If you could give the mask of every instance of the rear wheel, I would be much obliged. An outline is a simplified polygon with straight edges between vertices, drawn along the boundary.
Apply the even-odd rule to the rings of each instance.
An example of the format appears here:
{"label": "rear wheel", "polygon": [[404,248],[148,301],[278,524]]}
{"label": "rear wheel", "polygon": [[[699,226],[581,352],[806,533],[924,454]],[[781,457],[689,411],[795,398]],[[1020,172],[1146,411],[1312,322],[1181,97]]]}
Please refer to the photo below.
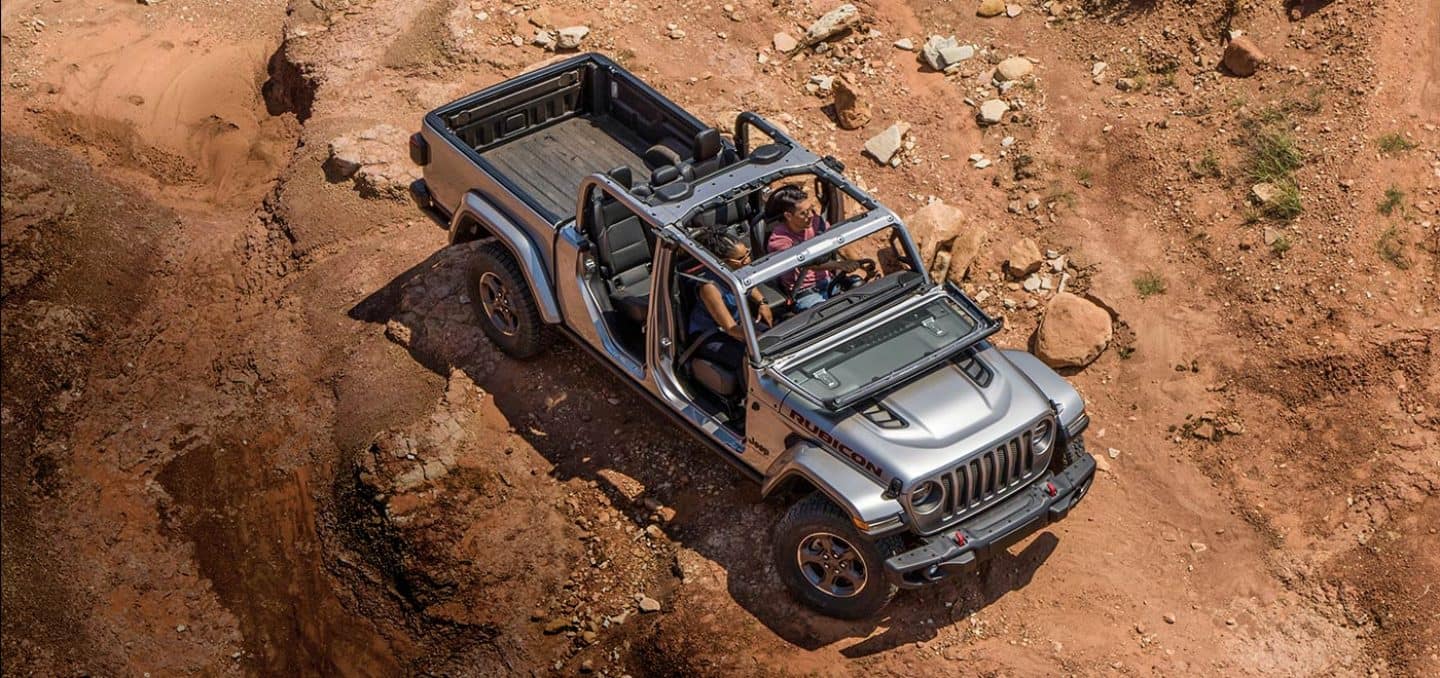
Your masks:
{"label": "rear wheel", "polygon": [[541,335],[543,327],[538,310],[518,265],[508,251],[499,243],[488,243],[475,250],[469,281],[471,302],[483,331],[503,352],[515,358],[526,359],[534,356],[542,350]]}
{"label": "rear wheel", "polygon": [[825,615],[843,619],[864,619],[874,616],[889,603],[898,589],[885,576],[883,562],[901,547],[898,538],[893,537],[872,541],[859,532],[847,514],[821,494],[814,493],[794,504],[777,526],[775,540],[776,565],[783,582],[801,602]]}

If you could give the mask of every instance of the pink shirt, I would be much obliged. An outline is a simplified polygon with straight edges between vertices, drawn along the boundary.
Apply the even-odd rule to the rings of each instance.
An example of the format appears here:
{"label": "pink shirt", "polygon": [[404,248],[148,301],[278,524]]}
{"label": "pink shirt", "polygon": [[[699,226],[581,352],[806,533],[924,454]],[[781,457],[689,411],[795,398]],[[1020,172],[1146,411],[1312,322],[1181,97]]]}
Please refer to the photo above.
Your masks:
{"label": "pink shirt", "polygon": [[[772,253],[782,251],[814,237],[817,233],[815,226],[820,220],[817,216],[806,229],[798,233],[791,231],[783,221],[777,224],[772,231],[767,242],[767,250]],[[779,279],[786,294],[799,290],[824,287],[830,279],[830,272],[806,269],[802,278],[797,271],[786,272]]]}

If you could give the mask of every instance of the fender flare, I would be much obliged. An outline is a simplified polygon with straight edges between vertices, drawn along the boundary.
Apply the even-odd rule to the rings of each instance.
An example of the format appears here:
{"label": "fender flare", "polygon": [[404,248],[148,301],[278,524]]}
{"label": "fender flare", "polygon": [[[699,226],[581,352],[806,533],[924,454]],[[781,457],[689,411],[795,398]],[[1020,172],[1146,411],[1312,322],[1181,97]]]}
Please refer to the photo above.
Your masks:
{"label": "fender flare", "polygon": [[854,520],[870,526],[866,533],[890,532],[892,528],[902,525],[903,508],[897,500],[883,497],[886,488],[835,455],[811,442],[800,442],[787,449],[775,463],[773,472],[767,476],[761,487],[762,497],[767,497],[796,478],[806,480],[848,514]]}
{"label": "fender flare", "polygon": [[549,324],[557,324],[562,321],[557,300],[549,280],[544,259],[524,231],[487,200],[476,192],[471,191],[465,194],[461,204],[452,217],[449,230],[449,239],[451,245],[468,240],[460,228],[466,219],[472,219],[506,246],[520,267],[543,321]]}
{"label": "fender flare", "polygon": [[1027,352],[1013,349],[1001,349],[1001,354],[1041,391],[1047,399],[1059,407],[1058,415],[1061,427],[1070,435],[1077,435],[1087,422],[1084,400],[1074,386],[1035,356]]}

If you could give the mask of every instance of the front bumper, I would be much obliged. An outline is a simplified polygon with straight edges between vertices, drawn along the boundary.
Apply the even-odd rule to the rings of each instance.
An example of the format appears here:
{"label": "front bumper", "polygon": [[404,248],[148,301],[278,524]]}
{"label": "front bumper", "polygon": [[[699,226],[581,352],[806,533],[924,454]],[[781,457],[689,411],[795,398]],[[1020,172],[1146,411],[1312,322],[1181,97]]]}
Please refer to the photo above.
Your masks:
{"label": "front bumper", "polygon": [[1088,453],[1083,455],[1060,473],[1040,477],[1027,489],[949,529],[925,539],[920,545],[892,556],[885,561],[886,575],[901,588],[915,588],[934,583],[949,576],[970,570],[999,551],[1053,522],[1061,520],[1086,494],[1094,478],[1096,463]]}

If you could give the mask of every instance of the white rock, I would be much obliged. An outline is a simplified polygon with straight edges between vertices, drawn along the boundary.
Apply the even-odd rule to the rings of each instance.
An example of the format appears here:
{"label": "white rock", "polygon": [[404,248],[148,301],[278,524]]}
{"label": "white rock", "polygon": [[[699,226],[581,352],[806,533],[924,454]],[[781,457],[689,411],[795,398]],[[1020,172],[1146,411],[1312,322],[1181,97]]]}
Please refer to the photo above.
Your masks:
{"label": "white rock", "polygon": [[563,50],[574,50],[579,49],[581,43],[590,31],[590,27],[581,25],[558,29],[557,36],[556,48]]}
{"label": "white rock", "polygon": [[893,45],[895,48],[907,51],[914,51],[914,42],[909,38],[903,38],[895,41]]}
{"label": "white rock", "polygon": [[1097,77],[1101,75],[1108,67],[1108,63],[1103,61],[1098,61],[1093,64],[1091,70],[1092,76]]}
{"label": "white rock", "polygon": [[941,56],[942,50],[960,47],[959,43],[954,36],[946,37],[932,34],[926,41],[921,49],[922,58],[933,70],[942,71],[949,65]]}
{"label": "white rock", "polygon": [[1279,187],[1271,183],[1265,182],[1261,182],[1252,186],[1251,193],[1255,200],[1263,205],[1269,205],[1276,201],[1281,195],[1281,191]]}
{"label": "white rock", "polygon": [[996,68],[996,79],[1002,81],[1017,81],[1031,74],[1035,66],[1027,59],[1018,56],[1008,58],[1000,62]]}
{"label": "white rock", "polygon": [[1006,14],[1008,18],[1013,18],[1021,14],[1023,10],[1022,6],[1015,4],[1006,4]]}
{"label": "white rock", "polygon": [[858,9],[855,5],[846,3],[827,13],[810,25],[806,32],[805,43],[811,45],[824,41],[849,29],[860,17]]}
{"label": "white rock", "polygon": [[782,53],[788,53],[798,47],[798,41],[786,32],[777,32],[772,37],[772,43],[776,51]]}
{"label": "white rock", "polygon": [[939,54],[939,62],[942,66],[940,70],[948,69],[975,56],[976,50],[974,46],[968,45],[958,45],[954,46],[948,46],[940,49]]}
{"label": "white rock", "polygon": [[1009,105],[1005,101],[997,99],[992,99],[986,101],[979,106],[978,118],[981,124],[987,125],[999,123],[1003,120],[1004,116],[1009,110]]}
{"label": "white rock", "polygon": [[984,169],[988,167],[993,163],[989,158],[985,158],[976,162],[973,166],[977,169]]}
{"label": "white rock", "polygon": [[890,164],[903,144],[904,138],[910,127],[909,123],[897,122],[867,141],[864,146],[864,150],[882,164]]}

